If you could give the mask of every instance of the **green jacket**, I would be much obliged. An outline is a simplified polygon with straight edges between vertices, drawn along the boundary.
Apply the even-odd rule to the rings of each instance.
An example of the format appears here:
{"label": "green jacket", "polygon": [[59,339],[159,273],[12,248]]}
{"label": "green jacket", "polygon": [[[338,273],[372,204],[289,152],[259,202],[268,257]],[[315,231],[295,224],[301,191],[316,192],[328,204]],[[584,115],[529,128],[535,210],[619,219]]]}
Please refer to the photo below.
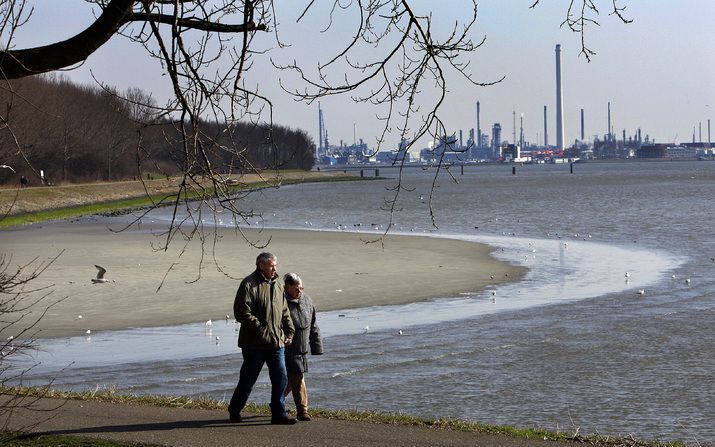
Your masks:
{"label": "green jacket", "polygon": [[236,319],[240,324],[238,346],[242,348],[259,349],[277,349],[283,347],[285,338],[294,336],[294,328],[287,303],[284,297],[284,290],[282,284],[276,279],[268,281],[258,269],[250,275],[243,279],[238,289],[234,303],[234,314]]}

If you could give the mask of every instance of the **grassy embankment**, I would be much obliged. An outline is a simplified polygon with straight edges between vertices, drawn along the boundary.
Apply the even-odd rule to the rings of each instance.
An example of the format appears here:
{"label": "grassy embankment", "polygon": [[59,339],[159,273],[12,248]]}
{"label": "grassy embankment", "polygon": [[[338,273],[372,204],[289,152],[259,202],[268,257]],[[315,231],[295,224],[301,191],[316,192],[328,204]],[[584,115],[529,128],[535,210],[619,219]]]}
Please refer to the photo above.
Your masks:
{"label": "grassy embankment", "polygon": [[[92,215],[120,212],[160,205],[172,205],[177,199],[179,188],[177,179],[163,179],[161,180],[107,182],[18,189],[0,189],[0,228],[60,219],[66,219]],[[238,193],[242,191],[302,183],[328,182],[361,180],[361,177],[337,172],[329,172],[284,171],[270,176],[246,176],[229,187],[231,192]],[[212,196],[216,190],[209,185],[202,190],[182,194],[181,200],[189,200]]]}
{"label": "grassy embankment", "polygon": [[[685,447],[682,442],[641,441],[631,437],[618,437],[595,435],[585,436],[564,432],[558,432],[541,429],[491,425],[449,418],[429,419],[403,414],[380,413],[376,411],[340,410],[330,410],[311,408],[311,414],[321,418],[409,426],[421,426],[430,428],[502,435],[520,438],[571,442],[600,447]],[[182,396],[120,395],[111,390],[105,391],[67,392],[42,388],[11,388],[0,386],[0,394],[8,394],[28,396],[38,396],[71,400],[87,400],[94,399],[110,403],[211,410],[227,410],[227,402],[214,400],[207,397],[194,398]],[[6,434],[5,446],[41,446],[89,445],[80,443],[68,443],[68,439],[77,439],[61,436],[46,436],[15,434]],[[244,410],[250,414],[270,415],[270,409],[267,405],[261,406],[249,403]],[[149,446],[149,444],[137,444],[108,441],[101,444],[95,444],[95,440],[91,440],[91,445],[112,446]]]}

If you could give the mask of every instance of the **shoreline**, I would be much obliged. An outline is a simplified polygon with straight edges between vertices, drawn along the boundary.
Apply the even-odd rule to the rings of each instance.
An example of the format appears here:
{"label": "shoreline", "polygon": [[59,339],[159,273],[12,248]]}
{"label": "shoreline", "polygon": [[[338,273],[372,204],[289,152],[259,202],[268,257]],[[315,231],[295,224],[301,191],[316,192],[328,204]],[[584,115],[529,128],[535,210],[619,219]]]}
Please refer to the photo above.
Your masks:
{"label": "shoreline", "polygon": [[[131,230],[112,234],[104,222],[60,222],[0,231],[0,241],[12,258],[12,265],[20,265],[34,259],[47,261],[61,252],[59,258],[31,285],[53,287],[52,295],[34,308],[31,317],[38,315],[52,300],[62,300],[50,308],[35,328],[38,339],[83,335],[88,328],[93,331],[186,324],[232,316],[233,299],[240,280],[253,271],[256,256],[262,249],[250,246],[241,234],[229,228],[221,228],[202,245],[195,239],[185,246],[183,241],[174,241],[167,252],[155,251],[151,245],[156,239],[143,224],[142,232]],[[519,281],[527,269],[497,260],[489,254],[495,249],[483,244],[419,235],[386,235],[384,250],[379,243],[365,244],[364,239],[378,236],[368,233],[267,229],[261,231],[240,229],[244,236],[258,245],[270,242],[266,250],[277,254],[279,274],[295,271],[304,279],[306,291],[313,299],[318,310],[324,311],[409,303],[479,291],[496,284]],[[110,283],[92,284],[91,280],[96,274],[95,264],[105,266]]]}
{"label": "shoreline", "polygon": [[[179,179],[174,176],[165,179],[147,180],[123,180],[111,182],[82,183],[53,186],[36,186],[24,188],[0,187],[0,225],[0,229],[23,225],[77,217],[123,213],[154,206],[156,202],[166,201],[167,198],[175,197],[179,191]],[[263,176],[255,174],[234,175],[228,182],[235,192],[245,191],[280,185],[307,183],[350,181],[360,181],[364,178],[337,172],[303,171],[284,171]]]}

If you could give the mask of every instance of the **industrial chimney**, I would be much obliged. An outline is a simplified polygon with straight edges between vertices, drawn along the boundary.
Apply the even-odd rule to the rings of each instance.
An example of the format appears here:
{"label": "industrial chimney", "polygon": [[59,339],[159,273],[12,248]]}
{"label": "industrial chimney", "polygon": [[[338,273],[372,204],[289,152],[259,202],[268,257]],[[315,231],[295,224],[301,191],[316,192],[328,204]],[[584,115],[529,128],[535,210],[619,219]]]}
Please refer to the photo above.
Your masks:
{"label": "industrial chimney", "polygon": [[547,107],[548,106],[544,105],[544,147],[548,147],[548,137],[547,112]]}
{"label": "industrial chimney", "polygon": [[556,129],[557,149],[564,150],[564,133],[563,110],[563,91],[561,75],[561,51],[560,44],[557,44],[555,48],[556,64]]}
{"label": "industrial chimney", "polygon": [[482,142],[481,139],[480,115],[480,103],[478,100],[476,104],[477,120],[477,126],[476,147],[481,147]]}

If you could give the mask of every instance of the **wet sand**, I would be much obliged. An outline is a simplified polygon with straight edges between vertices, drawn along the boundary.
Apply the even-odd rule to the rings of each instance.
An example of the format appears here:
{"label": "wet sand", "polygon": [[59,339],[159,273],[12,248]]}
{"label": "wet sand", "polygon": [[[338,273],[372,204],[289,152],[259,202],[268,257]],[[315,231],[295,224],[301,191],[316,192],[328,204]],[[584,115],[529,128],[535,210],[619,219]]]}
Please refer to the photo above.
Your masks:
{"label": "wet sand", "polygon": [[[39,329],[38,338],[83,335],[88,328],[93,331],[171,325],[232,317],[232,303],[240,280],[255,269],[255,256],[263,250],[277,254],[279,273],[297,272],[301,277],[318,310],[333,310],[391,304],[400,304],[482,290],[490,285],[520,279],[524,269],[496,260],[490,256],[491,247],[462,241],[416,236],[387,235],[383,246],[379,243],[366,244],[364,240],[376,237],[368,234],[288,230],[245,231],[245,236],[256,244],[270,244],[264,249],[250,246],[240,234],[228,229],[206,236],[203,247],[198,237],[188,243],[176,238],[166,252],[155,250],[163,241],[143,226],[140,231],[111,232],[103,223],[85,222],[40,224],[0,232],[1,253],[12,256],[9,262],[12,269],[36,258],[35,265],[60,255],[32,284],[33,288],[50,287],[27,296],[38,297],[51,290],[51,294],[33,308],[33,312],[23,320],[24,324],[34,321],[49,304],[55,302],[34,329]],[[109,282],[95,285],[90,281],[96,274],[95,264],[106,267]]]}

